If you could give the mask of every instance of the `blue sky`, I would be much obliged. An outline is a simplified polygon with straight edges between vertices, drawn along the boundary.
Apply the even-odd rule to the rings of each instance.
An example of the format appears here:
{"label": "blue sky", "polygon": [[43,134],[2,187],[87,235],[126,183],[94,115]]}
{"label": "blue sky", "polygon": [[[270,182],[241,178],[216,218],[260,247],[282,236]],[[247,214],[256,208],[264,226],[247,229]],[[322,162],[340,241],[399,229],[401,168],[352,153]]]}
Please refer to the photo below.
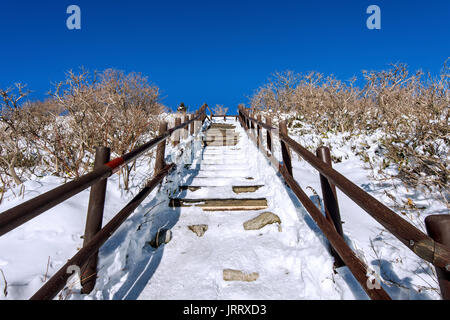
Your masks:
{"label": "blue sky", "polygon": [[[32,98],[43,100],[52,83],[63,80],[67,70],[83,66],[91,70],[103,70],[109,68],[140,72],[161,88],[166,106],[174,108],[182,101],[193,109],[205,102],[211,105],[222,104],[234,111],[237,103],[249,101],[245,98],[265,82],[272,72],[287,70],[305,72],[313,70],[334,75],[344,80],[361,75],[361,70],[384,69],[391,62],[405,62],[413,69],[421,69],[437,74],[446,58],[450,56],[450,1],[378,0],[302,1],[253,1],[248,0],[204,1],[147,1],[130,0],[124,1],[104,0],[38,1],[4,0],[0,10],[0,87],[6,87],[16,82],[26,83],[33,92]],[[66,8],[73,3],[80,6],[82,14],[82,30],[71,31],[66,28]],[[373,3],[381,8],[381,30],[366,29],[366,8]]]}

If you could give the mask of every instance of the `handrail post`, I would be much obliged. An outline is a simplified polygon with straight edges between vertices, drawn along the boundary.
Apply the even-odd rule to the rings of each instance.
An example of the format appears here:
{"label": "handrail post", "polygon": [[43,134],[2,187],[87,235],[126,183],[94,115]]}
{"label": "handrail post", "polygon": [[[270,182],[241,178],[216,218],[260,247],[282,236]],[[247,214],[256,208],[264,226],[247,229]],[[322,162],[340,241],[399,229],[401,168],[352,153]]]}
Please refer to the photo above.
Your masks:
{"label": "handrail post", "polygon": [[[163,141],[158,144],[157,149],[155,161],[154,176],[156,176],[165,166],[165,153],[166,141]],[[165,121],[161,121],[159,124],[159,135],[163,135],[167,130],[169,124]]]}
{"label": "handrail post", "polygon": [[[438,215],[431,215],[425,218],[425,222],[428,235],[434,240],[446,246],[450,247],[450,215],[446,214],[442,214]],[[441,294],[443,300],[450,300],[450,273],[449,266],[447,266],[447,270],[444,268],[435,267],[436,272],[440,288]]]}
{"label": "handrail post", "polygon": [[[186,127],[182,129],[183,135],[182,133],[182,138],[185,139],[188,137],[188,129],[190,128]],[[189,120],[189,115],[185,115],[183,119],[183,123],[187,123]]]}
{"label": "handrail post", "polygon": [[[179,130],[178,130],[174,132],[173,145],[173,146],[177,146],[180,142],[180,134]],[[175,127],[181,125],[181,118],[177,117],[175,119]]]}
{"label": "handrail post", "polygon": [[260,127],[259,122],[261,122],[261,115],[258,115],[257,118],[258,123],[257,124],[257,146],[259,149],[262,145],[261,140],[262,140],[261,133],[261,125]]}
{"label": "handrail post", "polygon": [[255,128],[253,120],[250,119],[251,118],[253,118],[253,112],[249,112],[249,128],[249,132],[254,138],[255,131],[254,133],[254,128]]}
{"label": "handrail post", "polygon": [[[320,174],[320,180],[321,186],[324,205],[325,214],[328,221],[333,225],[340,236],[344,238],[337,196],[335,185],[330,183],[327,178]],[[330,150],[328,147],[323,146],[316,149],[316,154],[318,158],[331,167],[332,167],[332,162]],[[335,259],[334,267],[338,268],[344,266],[345,264],[330,244],[330,250]]]}
{"label": "handrail post", "polygon": [[[271,130],[267,130],[267,148],[270,153],[274,153],[272,151],[272,135]],[[266,123],[268,126],[272,126],[272,122],[271,118],[267,117],[266,119]]]}
{"label": "handrail post", "polygon": [[[86,222],[83,245],[84,246],[101,230],[102,226],[104,207],[107,183],[107,178],[98,182],[91,187]],[[89,294],[95,287],[97,275],[98,251],[81,267],[81,275],[82,294]],[[110,148],[104,147],[97,147],[96,150],[94,165],[94,170],[100,168],[106,163],[110,161]]]}
{"label": "handrail post", "polygon": [[250,130],[250,125],[249,114],[248,110],[244,109],[243,110],[244,118],[247,128],[247,130]]}
{"label": "handrail post", "polygon": [[206,108],[210,109],[208,108],[210,107],[206,104],[204,104],[201,108],[201,110],[200,108],[202,114],[201,119],[201,120],[202,126],[204,122],[207,117],[206,112]]}
{"label": "handrail post", "polygon": [[[292,165],[291,156],[289,148],[285,142],[281,139],[280,140],[282,154],[283,162],[284,166],[285,165],[288,172],[291,176],[293,176]],[[288,137],[286,120],[280,121],[279,128],[280,133],[286,135]]]}
{"label": "handrail post", "polygon": [[238,112],[237,121],[238,119],[240,123],[243,128],[245,129],[244,118],[242,111],[242,110],[241,106],[238,106]]}
{"label": "handrail post", "polygon": [[[189,128],[190,132],[190,135],[193,136],[194,134],[194,122],[196,121],[192,121]],[[195,116],[191,114],[189,118],[189,120],[192,120],[194,117]]]}

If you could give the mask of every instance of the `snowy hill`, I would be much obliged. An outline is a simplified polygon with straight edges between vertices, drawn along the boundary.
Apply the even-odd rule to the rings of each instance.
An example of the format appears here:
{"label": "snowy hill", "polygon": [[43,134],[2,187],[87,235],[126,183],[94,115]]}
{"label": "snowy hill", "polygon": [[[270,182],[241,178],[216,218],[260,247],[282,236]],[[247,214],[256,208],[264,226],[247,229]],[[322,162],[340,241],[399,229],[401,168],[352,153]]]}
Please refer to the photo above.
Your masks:
{"label": "snowy hill", "polygon": [[[313,221],[239,125],[229,119],[226,123],[233,123],[240,140],[235,146],[198,148],[198,140],[191,145],[191,137],[174,149],[169,146],[167,161],[175,161],[178,167],[138,208],[101,249],[97,285],[90,295],[80,295],[77,280],[72,279],[59,299],[365,299],[369,298],[345,266],[333,271],[333,258],[328,251],[327,241]],[[27,299],[81,247],[89,193],[88,189],[0,238],[0,267],[7,282],[8,295],[0,295],[0,299]],[[382,285],[393,299],[439,299],[439,291],[432,266],[417,257],[342,193],[338,191],[338,197],[346,241],[369,266],[380,266]],[[444,205],[420,194],[413,194],[394,181],[388,181],[383,185],[369,178],[372,172],[338,136],[330,138],[337,147],[332,149],[333,155],[343,159],[333,167],[369,193],[387,205],[392,205],[390,195],[408,194],[414,203],[425,207],[421,217],[403,216],[423,230],[423,218],[428,214],[447,212]],[[247,198],[249,194],[232,192],[233,185],[255,185],[262,186],[250,194],[252,198],[267,199],[267,207],[261,210],[231,211],[204,211],[199,206],[169,207],[171,198],[182,197],[191,199],[218,198]],[[104,224],[138,192],[142,180],[152,174],[154,160],[143,158],[137,162],[137,173],[128,192],[121,191],[117,174],[108,179]],[[25,183],[24,197],[16,198],[10,192],[0,206],[0,212],[62,184],[62,179],[48,176]],[[313,200],[320,203],[317,194],[321,195],[319,174],[303,160],[293,157],[294,177]],[[281,223],[268,225],[258,230],[245,230],[243,224],[264,212],[271,212],[279,217]],[[257,274],[255,281],[243,282],[225,281],[223,276],[226,269],[240,270],[247,274]],[[171,229],[172,240],[154,249],[149,243],[161,229]],[[207,225],[207,231],[200,237],[188,228],[194,225]],[[179,185],[198,184],[200,180],[206,183],[198,190],[179,190]],[[296,140],[306,145],[313,145],[314,137],[297,136]],[[191,151],[194,155],[192,164],[186,157]],[[217,174],[219,164],[222,170]]]}

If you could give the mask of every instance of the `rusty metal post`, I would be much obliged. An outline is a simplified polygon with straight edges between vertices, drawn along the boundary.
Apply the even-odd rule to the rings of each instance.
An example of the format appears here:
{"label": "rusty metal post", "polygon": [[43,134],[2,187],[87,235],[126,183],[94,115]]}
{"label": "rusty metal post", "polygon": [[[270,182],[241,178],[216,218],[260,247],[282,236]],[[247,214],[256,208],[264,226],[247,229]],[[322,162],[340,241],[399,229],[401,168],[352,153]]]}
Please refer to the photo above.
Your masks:
{"label": "rusty metal post", "polygon": [[[291,156],[289,148],[286,143],[282,140],[280,138],[281,149],[282,153],[283,163],[285,165],[288,172],[291,176],[293,175],[292,166]],[[285,120],[284,120],[280,122],[279,127],[280,133],[281,133],[287,136],[288,135],[287,130],[287,125]]]}
{"label": "rusty metal post", "polygon": [[[272,134],[271,130],[267,130],[267,144],[268,152],[269,150],[272,154]],[[272,126],[272,122],[271,118],[266,118],[266,123],[268,126]]]}
{"label": "rusty metal post", "polygon": [[262,140],[261,133],[261,127],[259,123],[260,121],[261,123],[261,115],[258,115],[257,118],[258,123],[257,124],[257,146],[258,148],[261,147],[261,138]]}
{"label": "rusty metal post", "polygon": [[[442,214],[440,215],[431,215],[426,217],[425,222],[428,235],[433,239],[438,242],[442,244],[450,247],[450,214]],[[435,267],[436,272],[440,288],[441,294],[443,300],[450,300],[450,264],[446,269],[444,268]]]}
{"label": "rusty metal post", "polygon": [[[173,137],[173,146],[177,146],[180,142],[180,130],[178,130],[174,132]],[[175,120],[175,127],[181,125],[181,118],[177,117]]]}
{"label": "rusty metal post", "polygon": [[[325,212],[327,220],[334,226],[339,235],[344,238],[343,233],[342,225],[336,191],[335,185],[330,183],[327,178],[320,174],[320,180],[321,186]],[[323,146],[316,149],[316,154],[318,158],[331,167],[332,167],[332,162],[330,150],[328,147]],[[330,245],[331,252],[335,259],[334,267],[338,268],[345,265],[343,261],[335,251]]]}
{"label": "rusty metal post", "polygon": [[[158,174],[165,166],[165,153],[166,141],[162,141],[162,142],[158,144],[157,149],[155,161],[154,176],[158,175]],[[169,124],[165,121],[161,121],[159,124],[159,135],[160,135],[164,134],[167,130]]]}
{"label": "rusty metal post", "polygon": [[[194,123],[196,121],[194,121],[192,122],[191,123],[189,129],[190,131],[190,135],[193,136],[194,134]],[[194,115],[190,115],[189,120],[192,120],[194,117]]]}
{"label": "rusty metal post", "polygon": [[[91,187],[86,223],[84,236],[83,247],[101,230],[102,226],[105,198],[107,183],[107,178],[98,182]],[[81,269],[81,277],[82,293],[89,294],[94,288],[96,283],[97,273],[98,250]],[[94,166],[94,170],[99,168],[110,161],[110,148],[104,147],[97,147],[96,150]]]}

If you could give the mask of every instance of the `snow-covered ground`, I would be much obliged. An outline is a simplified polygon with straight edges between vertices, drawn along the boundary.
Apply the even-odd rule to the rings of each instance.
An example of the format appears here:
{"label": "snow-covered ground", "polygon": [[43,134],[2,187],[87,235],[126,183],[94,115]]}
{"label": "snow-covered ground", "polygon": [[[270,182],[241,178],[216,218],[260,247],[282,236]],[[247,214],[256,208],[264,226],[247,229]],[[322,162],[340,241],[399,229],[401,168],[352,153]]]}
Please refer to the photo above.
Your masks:
{"label": "snow-covered ground", "polygon": [[[72,278],[67,289],[59,295],[59,299],[367,299],[366,295],[346,267],[340,268],[337,274],[332,271],[333,258],[329,255],[326,240],[312,220],[282,181],[238,125],[240,140],[238,146],[225,148],[228,166],[225,178],[204,179],[222,187],[183,192],[180,196],[207,197],[212,194],[216,197],[246,197],[233,194],[229,185],[244,176],[254,177],[251,183],[265,185],[251,197],[266,197],[270,208],[265,210],[246,212],[206,212],[194,207],[168,208],[169,196],[176,196],[179,184],[193,182],[201,152],[206,163],[217,150],[193,150],[197,160],[190,167],[186,155],[190,154],[191,139],[174,149],[168,148],[169,158],[179,165],[159,189],[155,189],[101,249],[97,285],[89,296],[78,295],[79,284]],[[0,238],[0,267],[7,282],[7,295],[3,295],[4,279],[0,273],[0,299],[27,299],[81,247],[88,201],[89,189],[81,193],[24,225]],[[345,235],[348,242],[369,266],[380,266],[383,286],[393,299],[439,299],[438,287],[431,266],[418,258],[367,214],[338,190],[338,196]],[[354,153],[346,140],[338,136],[332,138],[334,156],[342,157],[342,161],[333,167],[386,205],[392,205],[390,195],[408,195],[414,203],[425,207],[419,218],[407,212],[403,217],[422,229],[421,221],[429,214],[448,212],[442,204],[390,181],[381,184],[370,179],[371,172]],[[110,220],[138,191],[144,178],[152,174],[153,162],[144,158],[137,163],[137,174],[128,193],[121,191],[117,174],[108,180],[104,223]],[[0,208],[0,212],[58,186],[63,180],[53,177],[46,177],[25,183],[25,194],[23,198],[15,198],[12,193],[7,194]],[[318,173],[304,161],[294,156],[294,177],[314,200],[321,194]],[[271,211],[281,218],[281,233],[275,224],[256,231],[244,231],[242,223],[264,211]],[[254,283],[226,282],[222,279],[222,270],[228,268],[260,273],[260,277]],[[171,228],[173,235],[171,242],[156,249],[147,244],[160,228]],[[186,227],[192,224],[206,224],[210,227],[203,237],[199,238]],[[300,136],[296,140],[308,146],[314,145],[314,137]],[[244,163],[233,159],[244,159]]]}
{"label": "snow-covered ground", "polygon": [[[343,230],[347,241],[357,253],[359,257],[380,274],[383,286],[389,295],[394,299],[440,299],[440,293],[433,266],[419,258],[369,215],[338,189],[338,198],[343,226]],[[319,137],[313,134],[297,134],[294,128],[291,133],[300,144],[307,147],[313,152],[321,143],[330,147],[333,158],[341,162],[332,164],[334,168],[354,183],[399,214],[406,220],[425,233],[424,219],[431,214],[448,214],[448,209],[442,200],[442,195],[437,192],[432,192],[425,190],[408,189],[397,179],[387,179],[379,173],[377,169],[372,168],[356,154],[363,149],[372,163],[383,162],[378,152],[378,142],[383,133],[377,132],[371,136],[342,134],[330,134],[326,136]],[[293,163],[294,176],[304,190],[313,195],[314,191],[321,195],[320,183],[317,171],[304,161],[293,155],[295,159]],[[386,168],[386,172],[395,172],[395,166]],[[376,177],[385,179],[373,179]]]}

